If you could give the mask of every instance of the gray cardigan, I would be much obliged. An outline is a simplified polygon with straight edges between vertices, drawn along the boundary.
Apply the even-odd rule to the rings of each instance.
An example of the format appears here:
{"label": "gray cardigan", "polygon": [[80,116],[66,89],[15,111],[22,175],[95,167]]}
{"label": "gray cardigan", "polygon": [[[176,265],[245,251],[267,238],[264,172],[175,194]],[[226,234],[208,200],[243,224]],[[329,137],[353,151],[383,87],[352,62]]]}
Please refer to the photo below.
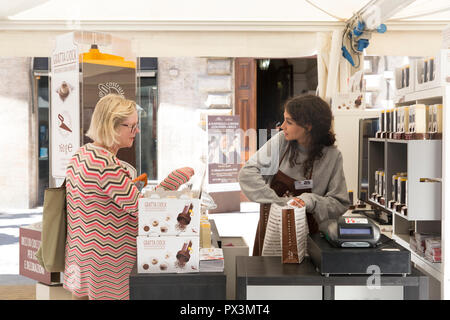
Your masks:
{"label": "gray cardigan", "polygon": [[[286,205],[287,201],[292,198],[284,197],[279,197],[269,186],[273,177],[279,169],[287,175],[296,180],[305,180],[303,173],[303,163],[307,156],[307,150],[299,145],[299,152],[296,163],[300,163],[291,168],[289,164],[289,153],[287,153],[279,167],[279,162],[282,156],[287,149],[289,143],[285,140],[284,132],[280,131],[262,146],[245,164],[240,171],[239,176],[239,182],[242,190],[249,200],[260,203],[276,203],[282,206]],[[322,151],[323,155],[321,159],[315,161],[313,165],[313,172],[312,176],[313,184],[312,193],[304,193],[298,197],[305,202],[307,212],[313,213],[318,223],[331,219],[335,219],[346,212],[350,204],[348,194],[343,168],[343,159],[341,153],[334,145],[330,147],[325,147]]]}

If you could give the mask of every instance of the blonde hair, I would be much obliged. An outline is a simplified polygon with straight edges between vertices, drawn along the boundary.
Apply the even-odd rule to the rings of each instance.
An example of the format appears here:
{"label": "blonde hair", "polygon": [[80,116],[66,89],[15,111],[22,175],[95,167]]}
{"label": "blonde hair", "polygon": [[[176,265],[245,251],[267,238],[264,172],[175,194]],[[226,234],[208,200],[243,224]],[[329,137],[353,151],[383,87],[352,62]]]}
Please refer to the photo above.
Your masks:
{"label": "blonde hair", "polygon": [[90,138],[94,141],[102,144],[106,147],[112,147],[118,143],[117,139],[119,135],[118,130],[119,125],[127,118],[132,115],[135,110],[136,112],[136,104],[134,101],[126,99],[119,95],[115,94],[108,94],[100,99],[97,103],[93,114],[91,120],[90,126],[86,134]]}

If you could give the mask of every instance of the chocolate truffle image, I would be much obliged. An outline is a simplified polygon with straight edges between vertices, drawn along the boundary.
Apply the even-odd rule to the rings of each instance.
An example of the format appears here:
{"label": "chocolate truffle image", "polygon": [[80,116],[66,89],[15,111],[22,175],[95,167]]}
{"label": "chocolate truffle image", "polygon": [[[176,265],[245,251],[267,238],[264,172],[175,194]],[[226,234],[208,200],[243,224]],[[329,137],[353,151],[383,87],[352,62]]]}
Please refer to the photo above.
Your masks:
{"label": "chocolate truffle image", "polygon": [[143,267],[144,270],[148,270],[149,266],[148,264],[144,264]]}
{"label": "chocolate truffle image", "polygon": [[63,81],[60,86],[56,91],[63,102],[64,102],[67,97],[68,97],[70,93],[73,88],[71,85],[64,81]]}
{"label": "chocolate truffle image", "polygon": [[168,266],[167,264],[163,263],[164,264],[160,264],[160,270],[167,270]]}
{"label": "chocolate truffle image", "polygon": [[181,213],[177,216],[177,220],[178,222],[181,226],[185,226],[189,224],[191,221],[191,215],[193,208],[193,204],[191,203],[190,205],[186,205]]}
{"label": "chocolate truffle image", "polygon": [[147,232],[150,230],[149,225],[148,227],[147,225],[143,227],[144,231]]}
{"label": "chocolate truffle image", "polygon": [[189,241],[189,243],[185,242],[183,245],[182,249],[177,253],[176,257],[178,261],[178,265],[181,267],[184,267],[187,262],[189,261],[190,257],[189,249],[192,247],[192,241]]}

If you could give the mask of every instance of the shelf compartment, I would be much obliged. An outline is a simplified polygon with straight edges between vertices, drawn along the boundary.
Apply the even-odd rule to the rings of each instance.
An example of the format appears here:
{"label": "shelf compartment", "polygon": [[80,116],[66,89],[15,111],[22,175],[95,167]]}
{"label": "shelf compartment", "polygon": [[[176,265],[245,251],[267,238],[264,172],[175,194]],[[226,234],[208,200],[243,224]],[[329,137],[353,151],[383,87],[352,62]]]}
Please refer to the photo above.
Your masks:
{"label": "shelf compartment", "polygon": [[442,280],[442,263],[434,263],[427,260],[412,250],[410,248],[409,244],[409,240],[403,235],[399,235],[393,234],[392,238],[399,244],[407,249],[411,252],[411,261],[435,278],[440,281]]}
{"label": "shelf compartment", "polygon": [[442,144],[441,140],[412,140],[408,142],[407,169],[408,174],[407,189],[408,215],[408,219],[413,220],[440,220],[442,208],[442,184],[438,182],[420,182],[421,178],[442,178]]}
{"label": "shelf compartment", "polygon": [[410,244],[411,235],[413,232],[426,233],[432,233],[439,234],[441,229],[441,221],[410,221],[398,214],[394,214],[393,217],[393,233],[392,238],[399,244],[411,252],[411,261],[440,281],[442,280],[442,264],[429,261],[427,259],[411,249]]}
{"label": "shelf compartment", "polygon": [[408,211],[406,216],[396,212],[395,213],[410,220],[441,220],[442,202],[442,182],[421,182],[422,178],[435,179],[442,179],[442,140],[400,140],[371,138],[368,143],[369,157],[369,196],[375,191],[375,172],[378,170],[384,170],[386,183],[386,202],[384,206],[389,211],[389,201],[393,200],[392,191],[392,176],[400,172],[406,172],[408,176],[406,196]]}
{"label": "shelf compartment", "polygon": [[369,158],[368,169],[369,170],[368,174],[369,192],[368,197],[370,198],[372,194],[375,190],[375,172],[379,170],[385,170],[385,139],[370,138],[368,142],[368,160]]}

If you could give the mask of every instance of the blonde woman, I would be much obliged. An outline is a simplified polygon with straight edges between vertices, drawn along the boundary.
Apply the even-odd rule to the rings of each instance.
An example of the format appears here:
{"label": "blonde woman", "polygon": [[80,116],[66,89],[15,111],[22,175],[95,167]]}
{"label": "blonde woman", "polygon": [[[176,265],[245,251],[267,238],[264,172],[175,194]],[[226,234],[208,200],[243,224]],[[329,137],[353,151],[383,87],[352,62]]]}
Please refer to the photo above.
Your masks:
{"label": "blonde woman", "polygon": [[87,135],[95,142],[84,145],[74,154],[67,168],[66,177],[68,222],[64,279],[64,288],[70,291],[74,299],[129,299],[129,275],[136,259],[136,244],[138,203],[139,191],[132,182],[130,170],[115,156],[120,148],[131,147],[136,136],[139,132],[137,111],[135,102],[116,95],[110,94],[100,99],[95,108]]}

